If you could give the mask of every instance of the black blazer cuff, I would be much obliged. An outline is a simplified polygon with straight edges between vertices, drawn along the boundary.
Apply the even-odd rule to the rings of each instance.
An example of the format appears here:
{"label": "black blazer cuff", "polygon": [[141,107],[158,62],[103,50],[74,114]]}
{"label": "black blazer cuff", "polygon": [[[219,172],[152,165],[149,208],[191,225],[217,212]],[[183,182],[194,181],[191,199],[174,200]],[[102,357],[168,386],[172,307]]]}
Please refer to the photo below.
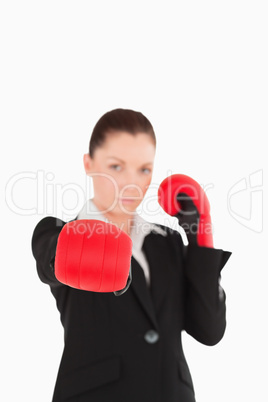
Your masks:
{"label": "black blazer cuff", "polygon": [[195,277],[197,276],[206,277],[207,275],[211,276],[212,275],[218,278],[222,269],[226,264],[230,257],[232,252],[221,249],[210,248],[206,247],[202,247],[194,245],[190,245],[186,247],[185,258],[185,272],[186,276],[190,278],[194,275]]}

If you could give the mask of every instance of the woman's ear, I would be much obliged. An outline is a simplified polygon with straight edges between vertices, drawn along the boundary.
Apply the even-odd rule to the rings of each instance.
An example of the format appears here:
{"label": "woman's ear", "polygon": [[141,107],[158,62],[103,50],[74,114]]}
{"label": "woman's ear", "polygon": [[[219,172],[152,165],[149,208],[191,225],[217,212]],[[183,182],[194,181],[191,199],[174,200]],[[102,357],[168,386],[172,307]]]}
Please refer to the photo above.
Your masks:
{"label": "woman's ear", "polygon": [[88,153],[86,153],[85,155],[84,153],[83,160],[84,166],[86,174],[89,175],[91,170],[91,159]]}

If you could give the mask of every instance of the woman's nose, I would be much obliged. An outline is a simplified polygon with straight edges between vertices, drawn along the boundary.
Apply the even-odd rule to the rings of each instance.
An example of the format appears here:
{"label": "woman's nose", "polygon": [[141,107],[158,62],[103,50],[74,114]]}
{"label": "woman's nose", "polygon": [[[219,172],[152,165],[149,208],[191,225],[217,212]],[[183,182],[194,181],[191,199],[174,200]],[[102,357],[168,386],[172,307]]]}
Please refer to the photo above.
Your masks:
{"label": "woman's nose", "polygon": [[120,189],[121,187],[121,193],[122,193],[127,196],[127,195],[131,196],[131,195],[135,196],[139,195],[142,191],[141,192],[141,187],[139,181],[139,180],[135,174],[129,174],[125,176],[124,180],[121,184]]}
{"label": "woman's nose", "polygon": [[124,185],[134,185],[134,186],[138,184],[139,180],[137,174],[137,173],[131,171],[127,171],[129,172],[126,172],[123,178],[123,181],[122,181]]}
{"label": "woman's nose", "polygon": [[141,194],[139,193],[142,193],[141,187],[138,184],[134,183],[126,183],[121,189],[121,195],[128,196],[137,196]]}

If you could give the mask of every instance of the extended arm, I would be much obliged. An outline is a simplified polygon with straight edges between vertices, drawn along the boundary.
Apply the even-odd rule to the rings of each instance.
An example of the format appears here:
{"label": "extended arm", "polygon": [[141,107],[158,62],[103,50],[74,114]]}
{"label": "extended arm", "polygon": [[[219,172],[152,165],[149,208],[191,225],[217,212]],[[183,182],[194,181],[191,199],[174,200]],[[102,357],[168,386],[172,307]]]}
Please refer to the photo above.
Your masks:
{"label": "extended arm", "polygon": [[132,239],[115,225],[98,220],[91,219],[87,220],[74,220],[66,223],[59,219],[51,217],[48,217],[41,220],[35,228],[32,239],[32,251],[37,263],[37,269],[40,280],[52,286],[59,286],[64,284],[77,289],[99,292],[113,292],[117,296],[121,295],[127,290],[131,283],[131,267]]}
{"label": "extended arm", "polygon": [[62,284],[56,277],[54,271],[54,264],[58,237],[62,229],[66,222],[56,218],[52,217],[46,217],[41,220],[36,226],[33,233],[31,245],[33,255],[36,261],[37,271],[39,277],[41,281],[52,286],[61,286]]}

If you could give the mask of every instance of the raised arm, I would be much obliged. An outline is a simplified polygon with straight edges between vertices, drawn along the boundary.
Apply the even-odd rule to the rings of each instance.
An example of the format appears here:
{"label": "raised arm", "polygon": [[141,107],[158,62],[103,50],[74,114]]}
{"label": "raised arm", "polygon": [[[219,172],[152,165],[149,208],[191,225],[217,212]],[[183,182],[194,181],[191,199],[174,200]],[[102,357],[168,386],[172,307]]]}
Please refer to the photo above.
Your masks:
{"label": "raised arm", "polygon": [[185,321],[185,331],[202,343],[211,346],[217,344],[223,337],[226,327],[226,306],[225,302],[226,298],[224,290],[220,285],[221,271],[232,253],[219,249],[188,245],[186,250],[184,260],[184,271],[186,279]]}
{"label": "raised arm", "polygon": [[184,246],[179,233],[177,235],[183,257],[186,288],[185,307],[185,330],[197,340],[207,345],[213,345],[219,342],[223,336],[226,326],[226,307],[225,302],[226,298],[225,293],[220,285],[221,271],[232,253],[224,250],[213,248],[213,240],[209,201],[204,191],[198,183],[187,175],[175,174],[166,178],[160,185],[158,193],[160,204],[167,213],[178,218],[179,224],[185,231],[188,241],[188,246]]}

